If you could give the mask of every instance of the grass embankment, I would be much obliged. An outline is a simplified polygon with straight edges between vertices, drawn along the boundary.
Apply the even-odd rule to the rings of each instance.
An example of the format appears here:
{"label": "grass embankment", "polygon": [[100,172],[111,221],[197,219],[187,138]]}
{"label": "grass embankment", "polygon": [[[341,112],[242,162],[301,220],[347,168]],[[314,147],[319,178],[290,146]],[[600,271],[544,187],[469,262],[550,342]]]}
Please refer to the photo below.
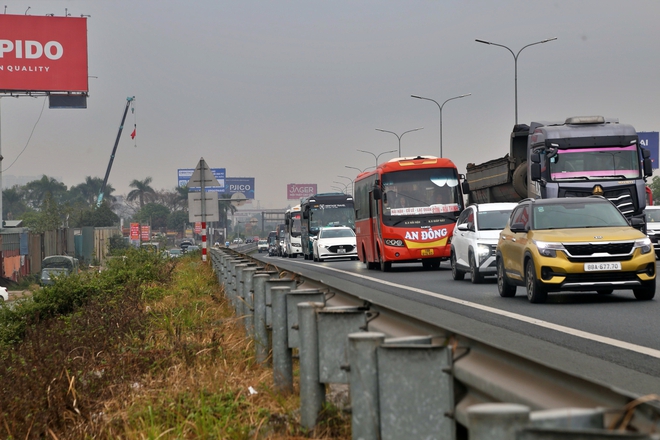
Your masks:
{"label": "grass embankment", "polygon": [[[0,310],[0,438],[23,439],[35,438],[70,439],[86,438],[159,439],[207,438],[224,439],[291,439],[300,438],[349,439],[350,429],[346,418],[330,406],[324,413],[316,431],[308,434],[298,423],[299,399],[297,393],[283,397],[272,390],[272,369],[255,363],[253,342],[246,337],[242,322],[235,317],[210,267],[193,256],[166,261],[150,253],[137,251],[110,262],[107,269],[100,273],[87,273],[58,281],[55,285],[36,290],[32,297]],[[250,393],[250,386],[258,393]]]}

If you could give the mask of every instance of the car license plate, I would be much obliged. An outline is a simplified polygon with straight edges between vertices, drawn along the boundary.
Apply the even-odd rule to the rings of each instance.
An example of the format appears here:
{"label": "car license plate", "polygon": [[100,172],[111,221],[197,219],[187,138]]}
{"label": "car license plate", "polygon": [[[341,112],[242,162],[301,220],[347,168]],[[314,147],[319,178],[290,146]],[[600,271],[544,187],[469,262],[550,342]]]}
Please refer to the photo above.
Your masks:
{"label": "car license plate", "polygon": [[346,250],[343,248],[339,248],[337,251],[337,253],[341,254],[346,253]]}
{"label": "car license plate", "polygon": [[621,262],[604,262],[602,263],[584,263],[584,271],[604,271],[621,270]]}
{"label": "car license plate", "polygon": [[434,255],[434,249],[422,249],[421,252],[421,256],[430,256]]}

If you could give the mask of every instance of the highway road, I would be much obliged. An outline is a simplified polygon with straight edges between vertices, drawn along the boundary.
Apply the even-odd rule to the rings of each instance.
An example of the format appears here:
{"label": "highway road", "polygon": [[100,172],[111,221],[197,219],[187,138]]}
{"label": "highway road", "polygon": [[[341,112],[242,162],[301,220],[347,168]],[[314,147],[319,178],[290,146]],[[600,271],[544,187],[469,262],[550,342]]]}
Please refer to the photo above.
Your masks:
{"label": "highway road", "polygon": [[443,263],[438,271],[423,270],[420,264],[393,265],[392,272],[385,273],[377,270],[367,270],[364,264],[356,261],[333,261],[317,263],[300,258],[294,259],[275,257],[254,253],[253,257],[276,266],[319,280],[337,289],[359,295],[376,303],[412,314],[422,320],[506,349],[522,356],[594,381],[625,390],[635,395],[660,394],[660,292],[653,301],[637,301],[631,291],[621,290],[609,295],[599,295],[595,293],[551,293],[546,304],[532,304],[528,302],[524,289],[519,287],[515,298],[503,298],[499,296],[495,278],[487,278],[484,284],[471,284],[469,273],[464,281],[453,281],[448,261]]}

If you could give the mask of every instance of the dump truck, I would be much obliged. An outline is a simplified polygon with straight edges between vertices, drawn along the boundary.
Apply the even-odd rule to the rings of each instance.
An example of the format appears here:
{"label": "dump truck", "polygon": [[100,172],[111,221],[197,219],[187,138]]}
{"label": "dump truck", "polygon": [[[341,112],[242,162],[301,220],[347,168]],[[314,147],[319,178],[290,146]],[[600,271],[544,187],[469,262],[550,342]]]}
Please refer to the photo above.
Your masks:
{"label": "dump truck", "polygon": [[516,202],[525,198],[583,197],[593,195],[601,195],[612,201],[628,219],[644,220],[644,210],[646,206],[646,178],[652,174],[652,165],[649,151],[641,147],[637,133],[633,126],[619,123],[617,119],[598,116],[568,117],[564,122],[535,122],[515,125],[511,134],[509,153],[503,157],[478,164],[471,163],[467,165],[463,189],[471,203],[502,202]]}

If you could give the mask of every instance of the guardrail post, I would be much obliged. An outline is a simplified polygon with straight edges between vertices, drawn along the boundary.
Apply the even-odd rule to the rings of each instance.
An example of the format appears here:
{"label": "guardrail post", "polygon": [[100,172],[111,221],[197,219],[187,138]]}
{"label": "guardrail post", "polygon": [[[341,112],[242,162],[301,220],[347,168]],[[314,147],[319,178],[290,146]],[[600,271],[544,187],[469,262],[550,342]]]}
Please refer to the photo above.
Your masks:
{"label": "guardrail post", "polygon": [[293,390],[293,383],[292,350],[288,344],[287,304],[286,297],[291,289],[289,286],[271,287],[273,316],[272,331],[273,376],[274,378],[274,388],[280,392],[291,393]]}
{"label": "guardrail post", "polygon": [[[300,372],[300,403],[301,425],[309,430],[315,427],[318,415],[325,400],[325,385],[319,380],[319,363],[317,315],[317,311],[325,306],[323,302],[302,302],[297,305],[300,338],[299,358]],[[291,296],[291,292],[287,297]]]}
{"label": "guardrail post", "polygon": [[243,304],[242,311],[245,318],[244,323],[247,335],[250,337],[254,337],[253,316],[253,302],[252,298],[253,294],[253,277],[257,270],[256,266],[243,269],[243,291],[242,295],[243,299]]}
{"label": "guardrail post", "polygon": [[364,307],[325,307],[317,312],[318,339],[319,353],[319,378],[321,383],[348,383],[347,369],[341,368],[348,364],[348,335],[355,332],[366,331],[367,318]]}
{"label": "guardrail post", "polygon": [[349,379],[351,410],[351,431],[353,440],[380,440],[380,413],[379,406],[377,357],[376,353],[377,347],[381,345],[385,338],[385,334],[376,332],[349,333],[348,338]]}
{"label": "guardrail post", "polygon": [[265,363],[268,357],[269,346],[268,345],[268,334],[266,324],[266,309],[265,290],[266,282],[270,279],[270,275],[265,273],[257,272],[253,278],[254,303],[253,314],[254,335],[255,343],[255,351],[256,361],[261,364]]}
{"label": "guardrail post", "polygon": [[266,283],[266,326],[272,328],[273,324],[273,318],[272,297],[271,290],[273,287],[284,286],[290,287],[290,290],[294,290],[297,283],[295,279],[279,278],[275,278],[270,280]]}
{"label": "guardrail post", "polygon": [[297,305],[303,302],[316,302],[325,303],[325,295],[318,289],[297,289],[289,292],[286,297],[287,305],[288,343],[290,348],[298,348],[300,345],[300,332],[298,331],[299,317]]}
{"label": "guardrail post", "polygon": [[409,338],[387,341],[377,348],[380,421],[380,434],[382,440],[409,438],[423,438],[454,439],[456,428],[453,418],[454,402],[453,377],[451,373],[452,361],[451,348],[443,345],[423,343],[424,338],[431,339],[423,336],[421,341]]}
{"label": "guardrail post", "polygon": [[243,268],[248,267],[247,264],[240,261],[236,261],[238,262],[233,263],[232,271],[231,292],[232,303],[235,309],[235,313],[239,318],[241,315],[241,308],[240,294],[241,288],[242,272]]}
{"label": "guardrail post", "polygon": [[470,440],[515,440],[517,431],[524,427],[528,424],[530,415],[530,408],[525,405],[506,403],[485,403],[473,405],[467,408]]}

